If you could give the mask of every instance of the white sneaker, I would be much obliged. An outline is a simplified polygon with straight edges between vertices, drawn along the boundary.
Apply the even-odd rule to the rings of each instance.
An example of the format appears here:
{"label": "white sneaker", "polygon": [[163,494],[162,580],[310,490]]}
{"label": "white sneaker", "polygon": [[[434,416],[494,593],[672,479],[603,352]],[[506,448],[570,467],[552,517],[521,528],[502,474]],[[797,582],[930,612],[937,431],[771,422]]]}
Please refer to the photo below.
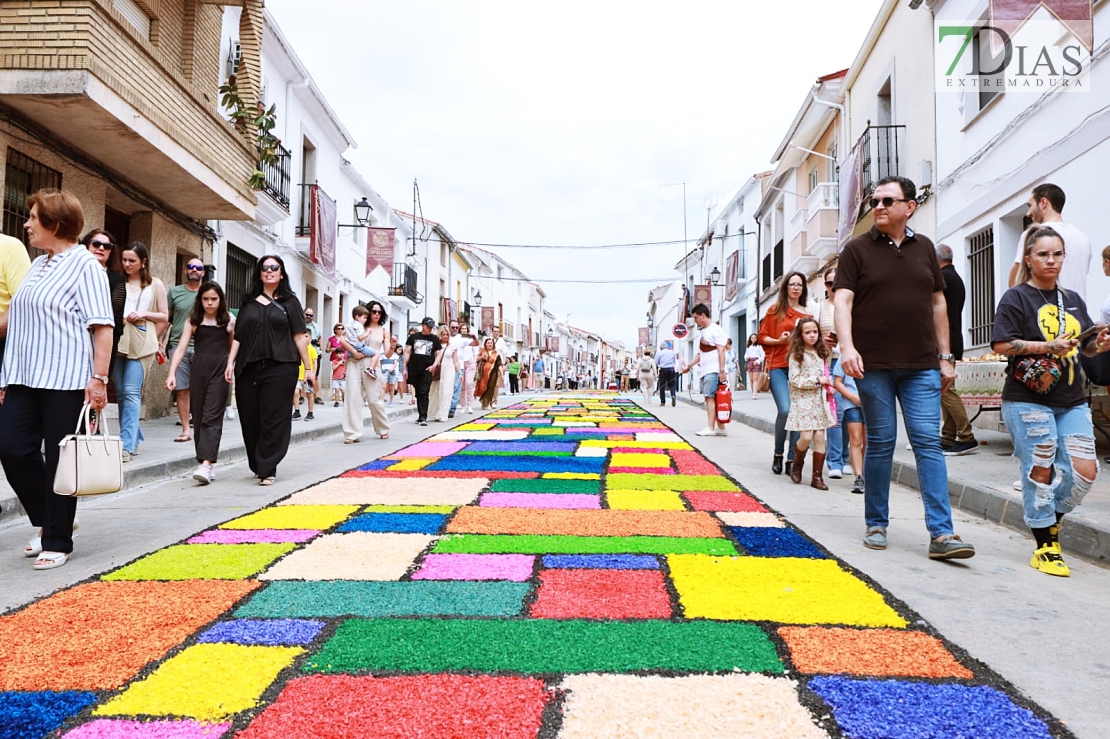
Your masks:
{"label": "white sneaker", "polygon": [[209,465],[200,464],[193,475],[193,479],[205,486],[212,481],[211,471]]}
{"label": "white sneaker", "polygon": [[843,476],[842,470],[839,468],[830,468],[828,472],[828,477],[831,479],[841,479]]}
{"label": "white sneaker", "polygon": [[1012,485],[1013,489],[1019,491],[1023,490],[1022,482],[1020,479],[1013,482]]}
{"label": "white sneaker", "polygon": [[842,470],[843,475],[847,477],[855,477],[856,475],[855,470],[849,465],[845,465]]}
{"label": "white sneaker", "polygon": [[718,436],[727,437],[728,433],[727,429],[723,428],[721,428],[716,430],[716,435]]}
{"label": "white sneaker", "polygon": [[716,436],[717,434],[716,430],[708,427],[696,432],[696,436]]}

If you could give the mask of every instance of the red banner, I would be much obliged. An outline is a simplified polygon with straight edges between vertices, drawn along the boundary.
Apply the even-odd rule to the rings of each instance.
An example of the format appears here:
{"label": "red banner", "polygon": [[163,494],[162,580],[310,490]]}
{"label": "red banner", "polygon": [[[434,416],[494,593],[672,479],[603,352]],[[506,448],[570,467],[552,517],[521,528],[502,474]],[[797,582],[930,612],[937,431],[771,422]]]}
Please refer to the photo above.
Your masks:
{"label": "red banner", "polygon": [[559,353],[560,337],[556,336],[545,336],[546,346],[546,351],[554,353]]}
{"label": "red banner", "polygon": [[481,307],[481,329],[490,335],[495,325],[495,309],[492,307]]}
{"label": "red banner", "polygon": [[739,252],[738,250],[731,253],[726,259],[725,278],[725,301],[733,301],[737,296],[739,285],[738,264],[739,266]]}
{"label": "red banner", "polygon": [[700,304],[704,305],[708,308],[712,309],[712,286],[707,284],[705,285],[695,285],[694,289],[693,306],[695,307]]}
{"label": "red banner", "polygon": [[318,185],[313,185],[311,189],[312,199],[309,258],[312,262],[320,266],[329,277],[335,277],[336,255],[337,205],[321,189]]}
{"label": "red banner", "polygon": [[368,228],[368,235],[366,265],[366,273],[368,277],[376,267],[381,266],[392,279],[395,248],[395,228]]}
{"label": "red banner", "polygon": [[[991,24],[1013,37],[1021,26],[1034,15],[1042,5],[1078,38],[1089,53],[1093,51],[1094,40],[1093,25],[1093,0],[991,0]],[[993,39],[992,45],[1001,48],[1001,39]]]}
{"label": "red banner", "polygon": [[650,329],[646,327],[640,327],[638,330],[638,346],[648,346],[650,343]]}

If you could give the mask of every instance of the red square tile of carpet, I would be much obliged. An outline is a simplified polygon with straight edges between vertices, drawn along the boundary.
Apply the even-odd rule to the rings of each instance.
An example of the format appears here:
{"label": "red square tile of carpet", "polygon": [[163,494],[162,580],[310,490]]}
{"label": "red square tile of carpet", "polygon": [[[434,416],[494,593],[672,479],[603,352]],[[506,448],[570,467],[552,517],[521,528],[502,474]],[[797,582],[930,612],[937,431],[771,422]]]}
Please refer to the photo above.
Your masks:
{"label": "red square tile of carpet", "polygon": [[576,618],[620,619],[669,619],[672,615],[672,605],[665,586],[663,573],[659,571],[555,569],[539,572],[540,584],[537,598],[530,610],[530,617],[551,619]]}
{"label": "red square tile of carpet", "polygon": [[119,688],[150,662],[158,660],[201,627],[224,613],[243,597],[260,586],[258,582],[247,580],[221,581],[204,580],[179,582],[131,581],[86,583],[58,593],[11,615],[0,617],[0,691],[87,690],[106,690]]}
{"label": "red square tile of carpet", "polygon": [[669,454],[674,460],[679,474],[688,475],[717,475],[722,474],[721,469],[708,460],[699,452],[695,450],[670,450]]}
{"label": "red square tile of carpet", "polygon": [[538,736],[545,705],[552,697],[541,679],[516,677],[470,676],[442,674],[380,678],[367,676],[314,676],[291,680],[274,703],[238,735],[237,739],[359,739],[364,737],[410,739],[533,739]]}
{"label": "red square tile of carpet", "polygon": [[703,491],[689,491],[681,493],[695,511],[762,512],[769,510],[758,501],[747,494],[735,492]]}
{"label": "red square tile of carpet", "polygon": [[898,676],[932,678],[952,677],[970,679],[974,674],[959,663],[937,638],[924,633],[909,631],[883,629],[865,630],[813,627],[783,627],[778,630],[790,651],[791,656],[799,672],[813,674],[821,673],[878,676]]}

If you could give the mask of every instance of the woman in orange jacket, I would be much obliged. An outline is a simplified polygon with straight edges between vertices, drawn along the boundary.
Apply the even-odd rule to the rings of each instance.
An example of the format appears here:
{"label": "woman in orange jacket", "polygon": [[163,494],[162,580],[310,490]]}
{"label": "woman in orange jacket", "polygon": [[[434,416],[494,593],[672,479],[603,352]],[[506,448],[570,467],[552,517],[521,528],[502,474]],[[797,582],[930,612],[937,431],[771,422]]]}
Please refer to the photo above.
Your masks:
{"label": "woman in orange jacket", "polygon": [[[783,452],[787,437],[786,423],[790,408],[788,369],[788,358],[790,337],[798,320],[809,315],[805,310],[808,296],[807,278],[801,272],[790,272],[783,277],[775,305],[770,307],[760,324],[757,340],[764,348],[766,353],[765,370],[770,374],[770,387],[777,409],[772,470],[776,475],[783,472]],[[787,463],[791,464],[798,437],[797,432],[791,432]]]}

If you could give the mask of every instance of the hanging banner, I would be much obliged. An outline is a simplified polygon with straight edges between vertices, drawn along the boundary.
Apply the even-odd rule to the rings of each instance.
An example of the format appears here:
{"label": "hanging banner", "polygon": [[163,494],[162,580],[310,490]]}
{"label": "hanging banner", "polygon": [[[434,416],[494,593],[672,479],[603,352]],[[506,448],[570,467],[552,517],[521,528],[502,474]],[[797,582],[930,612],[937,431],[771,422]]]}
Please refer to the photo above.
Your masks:
{"label": "hanging banner", "polygon": [[650,345],[650,329],[646,327],[640,327],[638,330],[638,346],[644,347]]}
{"label": "hanging banner", "polygon": [[856,143],[840,165],[838,187],[839,193],[838,252],[851,236],[857,222],[860,207],[865,196],[864,187],[862,145],[866,137],[862,137]]}
{"label": "hanging banner", "polygon": [[492,307],[481,307],[481,329],[490,335],[495,325],[495,309]]}
{"label": "hanging banner", "polygon": [[318,185],[311,186],[312,199],[309,260],[320,266],[329,277],[335,277],[337,220],[337,204],[326,195]]}
{"label": "hanging banner", "polygon": [[545,337],[546,343],[545,345],[548,352],[558,353],[560,345],[560,337],[556,336],[549,336]]}
{"label": "hanging banner", "polygon": [[376,267],[381,266],[391,278],[393,273],[395,233],[395,228],[368,228],[366,267],[366,273],[368,277]]}
{"label": "hanging banner", "polygon": [[695,307],[701,303],[712,310],[712,285],[704,284],[706,285],[694,285],[693,304]]}
{"label": "hanging banner", "polygon": [[458,316],[455,301],[449,298],[443,298],[443,310],[442,310],[444,321],[447,324],[457,320]]}
{"label": "hanging banner", "polygon": [[737,296],[739,285],[738,264],[739,266],[739,252],[738,250],[731,253],[726,259],[725,278],[725,301],[733,301]]}

